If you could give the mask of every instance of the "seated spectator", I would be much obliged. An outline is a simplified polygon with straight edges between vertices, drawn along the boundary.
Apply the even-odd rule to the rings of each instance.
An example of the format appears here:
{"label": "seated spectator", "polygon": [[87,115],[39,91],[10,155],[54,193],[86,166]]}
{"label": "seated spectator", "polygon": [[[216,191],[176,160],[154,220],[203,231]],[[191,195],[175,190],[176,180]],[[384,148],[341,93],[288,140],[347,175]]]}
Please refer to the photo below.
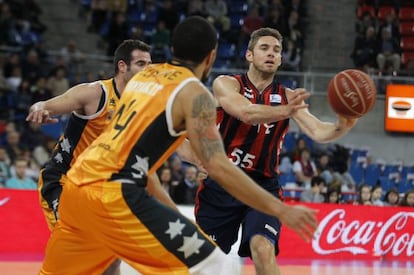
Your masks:
{"label": "seated spectator", "polygon": [[185,167],[184,178],[178,185],[174,186],[171,195],[172,198],[175,203],[180,204],[193,205],[195,202],[195,197],[197,189],[199,185],[197,167],[190,165]]}
{"label": "seated spectator", "polygon": [[294,41],[297,48],[303,49],[304,45],[303,25],[302,25],[300,21],[301,19],[297,11],[293,10],[289,13],[289,14],[287,22],[287,30],[286,39],[288,38],[293,41]]}
{"label": "seated spectator", "polygon": [[13,176],[6,181],[6,186],[7,188],[20,189],[27,189],[36,190],[37,188],[37,183],[32,179],[26,175],[26,171],[28,168],[28,163],[26,159],[19,157],[14,162],[15,172],[15,176]]}
{"label": "seated spectator", "polygon": [[398,206],[399,204],[399,194],[397,190],[393,188],[387,191],[384,197],[384,206]]}
{"label": "seated spectator", "polygon": [[162,186],[167,193],[171,195],[172,187],[172,178],[171,169],[167,166],[163,166],[157,171],[161,186]]}
{"label": "seated spectator", "polygon": [[393,11],[386,13],[385,21],[380,24],[378,31],[379,39],[381,39],[381,36],[383,29],[387,29],[389,31],[390,35],[390,36],[395,42],[399,44],[401,36],[400,33],[399,28],[399,24],[396,15],[397,14]]}
{"label": "seated spectator", "polygon": [[107,56],[111,57],[115,51],[118,45],[123,41],[127,39],[129,39],[129,24],[127,20],[127,17],[125,13],[117,12],[112,16],[107,34],[106,33],[105,38],[108,43],[107,52]]}
{"label": "seated spectator", "polygon": [[351,54],[351,58],[352,58],[355,66],[362,69],[368,73],[376,66],[377,48],[378,50],[375,28],[371,26],[366,29],[364,36],[359,36],[355,39],[353,51]]}
{"label": "seated spectator", "polygon": [[3,145],[2,147],[0,144],[0,187],[4,186],[6,182],[11,176],[9,164],[10,164],[10,160],[7,154],[7,152]]}
{"label": "seated spectator", "polygon": [[307,148],[307,145],[305,139],[301,137],[296,140],[296,144],[292,151],[293,152],[290,152],[291,161],[294,162],[300,159],[300,155],[301,151],[305,148]]}
{"label": "seated spectator", "polygon": [[171,60],[170,41],[170,31],[166,28],[165,23],[164,21],[158,21],[156,29],[151,38],[151,52],[152,60],[154,63],[158,63],[165,62]]}
{"label": "seated spectator", "polygon": [[317,174],[324,179],[328,186],[334,181],[333,172],[332,168],[330,164],[330,157],[328,153],[326,152],[322,152],[319,156],[316,162],[315,162],[317,170]]}
{"label": "seated spectator", "polygon": [[311,186],[311,180],[315,175],[316,177],[317,173],[316,166],[314,162],[311,158],[310,151],[306,148],[305,148],[301,150],[300,156],[300,160],[295,161],[293,164],[293,171],[295,175],[297,183],[300,187],[304,187],[305,189],[309,189]]}
{"label": "seated spectator", "polygon": [[51,92],[53,97],[57,96],[62,94],[69,89],[70,86],[69,81],[67,77],[67,71],[66,67],[62,66],[57,66],[59,67],[54,68],[52,72],[52,76],[48,79],[47,83],[47,87]]}
{"label": "seated spectator", "polygon": [[48,100],[49,99],[52,97],[52,94],[49,88],[47,88],[46,83],[47,85],[46,78],[47,77],[39,77],[34,85],[31,86],[30,91],[32,95],[32,100],[31,104],[34,104],[35,102]]}
{"label": "seated spectator", "polygon": [[202,0],[191,0],[193,1],[188,1],[187,10],[187,16],[199,15],[200,16],[205,17],[206,15],[204,8],[204,1]]}
{"label": "seated spectator", "polygon": [[384,206],[384,204],[381,198],[382,198],[382,191],[383,191],[381,186],[380,185],[376,185],[371,191],[371,204],[373,205],[380,206]]}
{"label": "seated spectator", "polygon": [[280,8],[272,6],[268,12],[264,19],[264,27],[268,27],[276,29],[283,35],[287,34],[287,22],[283,14],[280,9]]}
{"label": "seated spectator", "polygon": [[374,28],[374,33],[376,24],[375,19],[371,13],[369,12],[365,12],[360,20],[358,20],[356,24],[356,28],[357,36],[362,37],[364,37],[366,34],[367,29],[371,27]]}
{"label": "seated spectator", "polygon": [[207,15],[207,19],[213,24],[219,27],[220,30],[225,33],[229,31],[231,26],[230,21],[230,19],[227,14],[228,14],[228,9],[227,4],[225,1],[221,0],[206,0],[205,3],[205,10]]}
{"label": "seated spectator", "polygon": [[21,156],[24,150],[24,149],[20,142],[20,136],[21,138],[20,132],[16,131],[11,131],[7,133],[6,140],[5,148],[8,156],[9,156],[11,163],[14,163],[15,159],[19,156]]}
{"label": "seated spectator", "polygon": [[171,33],[173,32],[175,27],[178,23],[180,19],[179,14],[174,5],[172,0],[163,0],[161,5],[158,10],[158,13],[157,22],[162,21],[164,22],[165,26],[166,29]]}
{"label": "seated spectator", "polygon": [[414,207],[414,189],[407,191],[404,196],[401,202],[401,206]]}
{"label": "seated spectator", "polygon": [[51,158],[52,152],[56,144],[56,139],[50,136],[45,136],[43,139],[42,143],[37,146],[33,149],[33,159],[38,166],[41,167]]}
{"label": "seated spectator", "polygon": [[311,188],[302,192],[300,196],[300,201],[303,202],[317,203],[321,203],[325,201],[325,197],[321,194],[326,184],[323,178],[322,178],[318,176],[313,176],[315,177],[312,177],[310,185],[311,185]]}
{"label": "seated spectator", "polygon": [[363,185],[360,185],[357,199],[354,203],[354,204],[361,205],[371,205],[371,187],[365,184],[361,184]]}
{"label": "seated spectator", "polygon": [[69,40],[66,46],[65,46],[61,49],[60,54],[62,57],[68,69],[70,75],[72,76],[80,72],[81,71],[81,67],[85,60],[84,54],[77,48],[77,43],[73,40]]}
{"label": "seated spectator", "polygon": [[398,42],[392,38],[389,29],[385,28],[381,32],[381,38],[378,44],[378,47],[376,60],[378,65],[379,73],[381,76],[385,73],[390,72],[395,75],[400,71],[401,55],[401,50]]}
{"label": "seated spectator", "polygon": [[335,204],[339,204],[342,203],[342,197],[340,189],[336,188],[328,188],[328,190],[326,194],[325,201],[327,203]]}
{"label": "seated spectator", "polygon": [[290,39],[288,39],[284,42],[286,43],[286,47],[283,48],[282,55],[282,60],[283,60],[281,69],[287,71],[299,71],[300,69],[301,57],[301,49],[297,47],[294,41]]}

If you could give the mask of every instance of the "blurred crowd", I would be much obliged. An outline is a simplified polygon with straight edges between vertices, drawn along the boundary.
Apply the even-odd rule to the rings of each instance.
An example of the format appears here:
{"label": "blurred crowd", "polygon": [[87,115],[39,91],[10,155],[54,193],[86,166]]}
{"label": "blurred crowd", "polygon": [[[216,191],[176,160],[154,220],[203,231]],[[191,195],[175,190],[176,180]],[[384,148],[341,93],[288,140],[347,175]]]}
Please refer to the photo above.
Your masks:
{"label": "blurred crowd", "polygon": [[[49,158],[57,140],[56,136],[37,124],[24,122],[28,109],[33,103],[59,95],[75,84],[106,78],[102,73],[81,74],[79,69],[86,61],[84,55],[72,39],[54,55],[50,55],[41,35],[48,30],[38,17],[43,11],[35,0],[2,0],[0,8],[0,187],[24,189],[36,189],[39,170]],[[107,55],[112,56],[115,47],[123,40],[131,38],[140,39],[152,45],[152,57],[154,62],[161,62],[169,59],[171,55],[169,46],[171,33],[176,24],[185,16],[198,14],[205,17],[216,26],[220,34],[220,47],[218,53],[217,66],[244,66],[244,53],[250,33],[261,27],[270,27],[278,29],[284,37],[282,70],[299,71],[301,67],[301,55],[305,46],[305,25],[307,12],[304,0],[258,0],[236,1],[212,0],[173,1],[169,0],[81,0],[79,15],[85,19],[87,31],[99,34],[105,42]],[[368,180],[365,176],[361,177],[356,171],[368,171],[369,162],[352,159],[349,149],[336,144],[327,149],[319,150],[307,137],[295,138],[289,141],[287,135],[280,165],[280,181],[285,190],[285,196],[289,199],[311,202],[347,203],[382,205],[414,205],[414,177],[409,179],[407,172],[397,181],[381,174],[377,178]],[[358,34],[352,56],[356,66],[368,70],[376,70],[382,74],[399,74],[401,70],[401,34],[399,30],[397,16],[400,6],[396,6],[380,20],[378,16],[379,7],[371,3],[375,13],[362,12],[356,26]],[[164,187],[177,204],[193,204],[196,190],[206,174],[174,155],[157,173]],[[395,55],[381,54],[380,49],[389,49],[395,46]],[[381,47],[378,42],[389,41]]]}
{"label": "blurred crowd", "polygon": [[375,0],[360,0],[357,7],[356,37],[353,50],[351,54],[355,66],[371,74],[376,74],[380,76],[387,75],[403,75],[414,76],[414,34],[413,30],[414,22],[414,5],[413,1],[396,0],[385,1]]}

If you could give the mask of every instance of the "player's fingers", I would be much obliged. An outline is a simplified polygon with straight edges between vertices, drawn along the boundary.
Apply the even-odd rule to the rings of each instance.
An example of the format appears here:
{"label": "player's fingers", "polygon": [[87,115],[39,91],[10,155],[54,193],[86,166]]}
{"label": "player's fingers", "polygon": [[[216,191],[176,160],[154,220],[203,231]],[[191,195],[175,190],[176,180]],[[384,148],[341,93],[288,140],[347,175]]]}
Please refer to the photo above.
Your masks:
{"label": "player's fingers", "polygon": [[305,242],[309,242],[310,238],[305,234],[304,233],[302,229],[300,228],[296,228],[295,231]]}

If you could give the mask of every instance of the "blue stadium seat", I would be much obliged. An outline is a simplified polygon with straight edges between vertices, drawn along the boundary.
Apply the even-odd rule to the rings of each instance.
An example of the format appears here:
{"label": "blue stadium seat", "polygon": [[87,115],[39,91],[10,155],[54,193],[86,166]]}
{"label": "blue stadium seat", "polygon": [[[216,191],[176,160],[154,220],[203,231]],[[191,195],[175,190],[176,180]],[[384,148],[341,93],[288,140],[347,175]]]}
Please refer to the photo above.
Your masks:
{"label": "blue stadium seat", "polygon": [[225,42],[219,45],[218,52],[218,58],[220,59],[224,59],[226,60],[234,58],[236,54],[236,48],[234,44]]}
{"label": "blue stadium seat", "polygon": [[349,168],[349,173],[351,174],[357,185],[364,183],[364,179],[365,173],[364,169],[362,165],[356,162],[352,162]]}
{"label": "blue stadium seat", "polygon": [[413,182],[405,180],[402,180],[402,181],[398,183],[398,192],[401,194],[405,193],[410,190],[413,189],[414,189],[414,185]]}
{"label": "blue stadium seat", "polygon": [[389,179],[388,176],[380,176],[379,179],[380,184],[384,192],[386,192],[393,188],[397,188],[396,187],[395,181]]}
{"label": "blue stadium seat", "polygon": [[381,171],[380,167],[376,164],[370,164],[366,167],[365,174],[365,183],[371,186],[374,186],[377,182],[379,178],[381,175]]}
{"label": "blue stadium seat", "polygon": [[295,147],[296,146],[297,134],[296,132],[287,132],[284,139],[283,146],[283,150],[284,152],[288,152],[293,151],[293,150]]}
{"label": "blue stadium seat", "polygon": [[233,14],[229,14],[231,26],[233,28],[240,28],[243,24],[245,15],[237,13],[231,13]]}
{"label": "blue stadium seat", "polygon": [[281,173],[278,178],[279,180],[279,184],[282,186],[286,186],[287,183],[294,183],[296,182],[296,178],[294,173],[292,172],[288,172],[290,173]]}

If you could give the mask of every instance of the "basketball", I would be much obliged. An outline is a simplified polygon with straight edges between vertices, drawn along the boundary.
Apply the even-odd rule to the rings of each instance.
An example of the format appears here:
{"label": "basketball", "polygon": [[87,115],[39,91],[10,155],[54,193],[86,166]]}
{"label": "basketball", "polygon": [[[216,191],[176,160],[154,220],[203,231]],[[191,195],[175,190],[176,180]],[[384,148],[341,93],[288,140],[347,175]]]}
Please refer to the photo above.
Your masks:
{"label": "basketball", "polygon": [[350,118],[357,118],[361,117],[370,111],[375,104],[377,91],[374,83],[370,76],[359,70],[353,69],[349,69],[337,73],[330,81],[328,87],[328,100],[330,105],[334,112],[343,116]]}

